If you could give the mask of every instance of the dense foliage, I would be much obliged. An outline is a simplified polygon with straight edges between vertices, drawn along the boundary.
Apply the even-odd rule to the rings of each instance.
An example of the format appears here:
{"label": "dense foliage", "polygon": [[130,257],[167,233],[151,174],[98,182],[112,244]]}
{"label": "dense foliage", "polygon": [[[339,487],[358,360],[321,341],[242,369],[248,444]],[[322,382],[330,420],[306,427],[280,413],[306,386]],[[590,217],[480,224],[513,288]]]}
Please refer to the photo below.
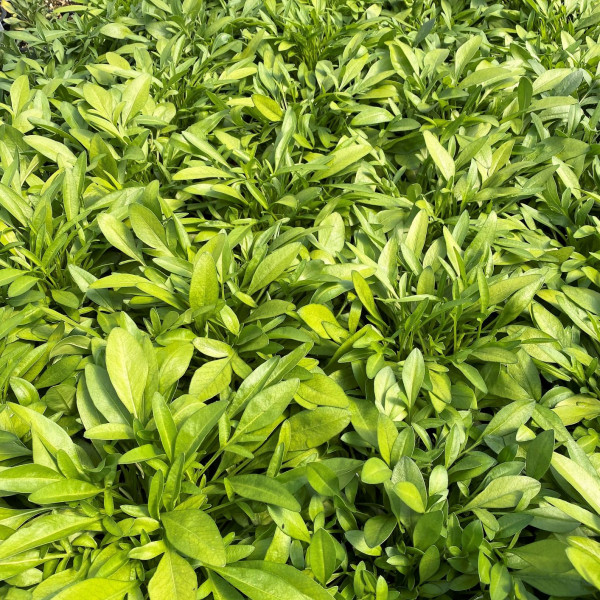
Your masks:
{"label": "dense foliage", "polygon": [[243,600],[332,600],[600,598],[600,531],[600,191],[600,4],[592,0],[422,0],[390,2],[354,0],[91,0],[47,12],[45,3],[15,0],[1,40],[0,111],[0,597],[4,600]]}

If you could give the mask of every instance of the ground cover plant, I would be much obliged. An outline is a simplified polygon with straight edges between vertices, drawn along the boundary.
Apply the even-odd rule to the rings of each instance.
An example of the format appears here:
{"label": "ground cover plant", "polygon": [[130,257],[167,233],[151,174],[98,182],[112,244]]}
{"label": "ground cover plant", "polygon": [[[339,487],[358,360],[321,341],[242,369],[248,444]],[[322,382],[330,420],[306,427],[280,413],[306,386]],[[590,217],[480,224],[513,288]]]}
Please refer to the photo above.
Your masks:
{"label": "ground cover plant", "polygon": [[335,600],[600,598],[600,225],[599,216],[600,4],[584,0],[424,0],[388,2],[353,0],[92,0],[71,4],[12,0],[0,42],[0,594],[1,600],[243,600]]}

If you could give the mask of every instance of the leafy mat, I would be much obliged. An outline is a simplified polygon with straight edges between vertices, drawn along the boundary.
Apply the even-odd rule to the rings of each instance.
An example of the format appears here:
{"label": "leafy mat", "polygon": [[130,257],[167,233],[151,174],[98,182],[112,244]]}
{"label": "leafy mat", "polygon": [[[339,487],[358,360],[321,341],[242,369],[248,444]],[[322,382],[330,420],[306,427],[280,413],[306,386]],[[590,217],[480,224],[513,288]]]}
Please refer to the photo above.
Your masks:
{"label": "leafy mat", "polygon": [[600,338],[599,104],[600,4],[585,0],[363,2],[359,0],[183,0],[88,1],[45,13],[30,2],[15,0],[1,41],[0,124],[0,460],[0,597],[4,600],[192,600],[331,600],[600,598],[600,407],[598,382]]}

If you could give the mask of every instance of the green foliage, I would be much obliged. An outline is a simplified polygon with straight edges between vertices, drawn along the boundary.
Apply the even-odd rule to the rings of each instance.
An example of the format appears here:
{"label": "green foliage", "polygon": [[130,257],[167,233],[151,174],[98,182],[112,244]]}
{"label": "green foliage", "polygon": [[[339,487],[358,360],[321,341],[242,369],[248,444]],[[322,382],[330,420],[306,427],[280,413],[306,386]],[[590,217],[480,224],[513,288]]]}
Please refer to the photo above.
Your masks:
{"label": "green foliage", "polygon": [[89,0],[44,13],[18,1],[0,45],[0,600],[202,600],[347,600],[599,598],[600,581],[600,284],[599,3],[588,0],[447,1],[259,0]]}

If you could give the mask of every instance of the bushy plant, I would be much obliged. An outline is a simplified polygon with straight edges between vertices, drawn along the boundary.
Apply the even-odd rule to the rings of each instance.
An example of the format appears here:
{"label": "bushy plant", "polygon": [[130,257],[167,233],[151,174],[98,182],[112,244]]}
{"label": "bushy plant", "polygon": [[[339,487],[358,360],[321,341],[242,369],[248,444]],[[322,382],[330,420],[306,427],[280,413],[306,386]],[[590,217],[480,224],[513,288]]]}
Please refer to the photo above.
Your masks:
{"label": "bushy plant", "polygon": [[0,597],[4,600],[195,600],[347,600],[600,598],[600,394],[598,384],[600,336],[599,120],[600,4],[582,0],[364,2],[360,0],[134,0],[127,2],[91,0],[55,9],[49,16],[16,11],[1,42],[0,117]]}

